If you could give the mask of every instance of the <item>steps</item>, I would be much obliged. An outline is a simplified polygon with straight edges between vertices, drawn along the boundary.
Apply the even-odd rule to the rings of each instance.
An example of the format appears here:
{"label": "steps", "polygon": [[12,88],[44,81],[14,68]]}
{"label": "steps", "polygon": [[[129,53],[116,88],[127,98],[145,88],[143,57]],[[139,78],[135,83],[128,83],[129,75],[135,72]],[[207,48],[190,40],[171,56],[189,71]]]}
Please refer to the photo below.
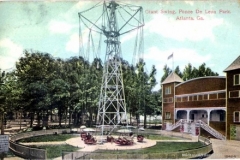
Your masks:
{"label": "steps", "polygon": [[219,132],[214,129],[201,120],[199,120],[195,123],[198,124],[199,124],[201,128],[202,128],[211,134],[215,137],[222,140],[226,140],[226,137]]}
{"label": "steps", "polygon": [[184,123],[184,119],[182,119],[177,122],[178,123],[173,124],[171,130],[174,130],[175,129]]}
{"label": "steps", "polygon": [[211,127],[201,120],[193,121],[195,122],[189,121],[188,121],[185,119],[180,119],[179,121],[174,124],[169,128],[167,130],[171,131],[182,125],[192,123],[190,124],[194,123],[196,125],[194,126],[199,126],[212,135],[217,138],[222,140],[226,140],[226,137],[216,130]]}

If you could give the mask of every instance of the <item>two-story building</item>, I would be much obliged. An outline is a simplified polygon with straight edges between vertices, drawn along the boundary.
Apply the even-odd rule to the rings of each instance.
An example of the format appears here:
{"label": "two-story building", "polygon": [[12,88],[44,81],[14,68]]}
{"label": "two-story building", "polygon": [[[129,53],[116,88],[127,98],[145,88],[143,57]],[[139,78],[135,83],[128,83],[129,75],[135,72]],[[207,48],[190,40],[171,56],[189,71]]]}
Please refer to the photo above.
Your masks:
{"label": "two-story building", "polygon": [[226,98],[227,96],[226,103],[226,133],[227,139],[235,139],[240,140],[240,56],[230,65],[223,71],[226,72]]}
{"label": "two-story building", "polygon": [[[240,139],[240,96],[240,55],[231,65],[224,70],[226,73],[226,77],[220,76],[213,76],[201,77],[185,81],[183,81],[176,73],[171,73],[162,83],[162,111],[163,125],[162,129],[171,130],[177,129],[184,125],[184,123],[190,125],[195,124],[192,126],[202,128],[211,134],[218,138],[225,139],[225,135],[227,139]],[[185,129],[185,132],[190,132],[191,131]],[[184,131],[184,129],[179,129],[179,131]]]}

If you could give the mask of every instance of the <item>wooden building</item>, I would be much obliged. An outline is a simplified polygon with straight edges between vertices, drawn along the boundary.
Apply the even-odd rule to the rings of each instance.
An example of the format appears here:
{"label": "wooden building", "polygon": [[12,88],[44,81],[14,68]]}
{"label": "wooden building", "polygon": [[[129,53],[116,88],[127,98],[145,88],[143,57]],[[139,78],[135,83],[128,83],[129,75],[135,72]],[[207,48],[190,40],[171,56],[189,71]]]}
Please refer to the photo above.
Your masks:
{"label": "wooden building", "polygon": [[226,72],[226,91],[227,95],[226,106],[227,110],[226,119],[226,133],[227,139],[235,139],[240,140],[240,55],[236,60],[225,69],[224,72]]}
{"label": "wooden building", "polygon": [[201,77],[185,81],[184,81],[177,75],[175,73],[171,73],[162,83],[162,112],[163,124],[162,129],[167,130],[177,130],[186,132],[190,132],[195,134],[199,132],[197,129],[202,128],[207,132],[211,134],[215,137],[221,139],[231,139],[240,140],[240,55],[231,65],[224,70],[226,73],[226,77],[220,76],[213,76]]}

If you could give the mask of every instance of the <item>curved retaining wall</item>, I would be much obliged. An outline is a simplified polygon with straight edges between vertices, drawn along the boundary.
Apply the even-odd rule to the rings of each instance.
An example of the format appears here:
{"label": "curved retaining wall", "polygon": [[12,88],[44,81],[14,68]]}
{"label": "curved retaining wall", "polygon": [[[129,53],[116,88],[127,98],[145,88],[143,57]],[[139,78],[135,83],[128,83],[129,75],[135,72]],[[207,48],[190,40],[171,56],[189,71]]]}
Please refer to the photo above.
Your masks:
{"label": "curved retaining wall", "polygon": [[13,134],[10,138],[9,144],[10,142],[9,148],[12,152],[18,156],[23,157],[21,158],[32,159],[47,159],[47,151],[43,149],[41,149],[33,148],[18,144],[15,142],[18,140],[31,137],[45,135],[57,134],[61,134],[64,132],[70,133],[70,129],[55,129],[51,130],[45,130],[29,132],[21,133],[14,135]]}
{"label": "curved retaining wall", "polygon": [[205,157],[210,153],[212,152],[212,146],[210,143],[209,145],[199,148],[195,149],[182,151],[165,153],[150,153],[152,154],[140,153],[140,152],[136,154],[104,154],[101,152],[77,152],[67,153],[63,154],[63,159],[74,159],[74,157],[78,159],[160,159],[188,159],[192,158]]}

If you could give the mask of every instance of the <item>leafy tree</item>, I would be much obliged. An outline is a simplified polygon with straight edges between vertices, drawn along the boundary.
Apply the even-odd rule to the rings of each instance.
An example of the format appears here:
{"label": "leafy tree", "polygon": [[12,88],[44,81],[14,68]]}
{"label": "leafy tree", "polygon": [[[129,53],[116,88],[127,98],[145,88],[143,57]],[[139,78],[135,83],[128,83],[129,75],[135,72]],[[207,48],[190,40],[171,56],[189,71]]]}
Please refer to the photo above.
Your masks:
{"label": "leafy tree", "polygon": [[93,115],[95,115],[95,124],[97,119],[98,105],[99,98],[100,92],[100,91],[102,80],[102,74],[103,68],[102,63],[100,59],[96,58],[93,62],[90,67],[90,74],[89,81],[91,85],[89,88],[88,97],[88,104],[89,122],[89,126],[93,125],[92,124],[93,119]]}
{"label": "leafy tree", "polygon": [[[40,119],[48,119],[49,114],[51,115],[53,110],[58,110],[59,118],[59,126],[64,118],[66,123],[68,112],[70,116],[69,123],[72,124],[72,116],[75,124],[83,124],[83,115],[86,114],[89,118],[88,125],[91,126],[94,119],[94,116],[96,121],[102,76],[103,66],[101,60],[96,58],[91,64],[81,57],[72,57],[66,60],[58,58],[56,59],[49,54],[36,51],[29,51],[25,50],[23,55],[16,64],[16,80],[14,83],[11,93],[13,102],[12,104],[18,109],[22,108],[23,110],[31,113],[31,120],[36,112],[38,121],[38,125],[40,125]],[[146,116],[155,113],[159,102],[156,99],[158,95],[151,91],[156,84],[156,69],[154,65],[149,75],[144,69],[145,63],[142,59],[136,67],[129,65],[128,61],[121,60],[123,68],[123,77],[126,102],[128,110],[131,114],[137,117],[140,115],[144,115],[145,119],[144,123],[146,126]],[[11,100],[10,98],[9,98],[9,105]]]}
{"label": "leafy tree", "polygon": [[194,67],[189,63],[188,63],[187,67],[186,65],[183,71],[183,76],[181,77],[183,80],[187,80],[192,79],[198,77],[198,72],[196,68]]}
{"label": "leafy tree", "polygon": [[0,68],[0,121],[1,133],[3,136],[4,132],[4,117],[6,110],[6,106],[5,104],[6,100],[6,89],[7,91],[6,83],[6,76],[5,71],[2,72]]}
{"label": "leafy tree", "polygon": [[183,75],[181,71],[180,70],[179,66],[178,65],[175,69],[175,73],[180,77],[183,77]]}
{"label": "leafy tree", "polygon": [[142,59],[137,65],[137,84],[138,86],[136,88],[138,96],[138,104],[139,106],[137,111],[136,114],[137,119],[139,119],[139,116],[140,114],[144,115],[144,127],[146,127],[146,119],[147,115],[151,115],[153,113],[156,106],[157,105],[153,99],[152,89],[154,88],[157,83],[155,78],[157,70],[156,69],[153,65],[151,71],[148,75],[144,69],[145,65],[145,63]]}
{"label": "leafy tree", "polygon": [[[49,81],[53,78],[54,68],[53,61],[54,61],[50,54],[44,54],[37,51],[29,51],[25,50],[24,53],[24,57],[21,57],[17,63],[16,64],[16,75],[23,88],[22,99],[24,99],[25,103],[22,107],[23,110],[31,112],[31,119],[33,120],[33,116],[36,111],[38,118],[38,125],[40,125],[40,113],[42,113],[47,110],[50,103],[48,85]],[[34,121],[31,121],[31,126],[33,122]]]}
{"label": "leafy tree", "polygon": [[163,69],[164,74],[163,75],[161,79],[161,83],[162,82],[168,77],[168,74],[169,76],[172,71],[166,64]]}
{"label": "leafy tree", "polygon": [[136,89],[137,84],[136,83],[136,77],[135,68],[125,61],[122,66],[124,66],[122,70],[123,70],[123,76],[124,90],[126,103],[126,107],[127,111],[130,115],[130,123],[132,123],[132,116],[136,110],[137,105],[135,96],[136,97],[137,96]]}
{"label": "leafy tree", "polygon": [[198,67],[198,69],[194,67],[189,63],[186,67],[185,65],[185,69],[183,71],[182,78],[184,81],[195,78],[199,77],[212,76],[218,76],[218,73],[217,72],[213,72],[208,66],[207,68],[205,63],[204,63]]}
{"label": "leafy tree", "polygon": [[[191,63],[188,63],[185,67],[183,71],[184,72],[181,72],[179,66],[176,67],[174,71],[177,75],[185,81],[188,80],[199,77],[210,76],[216,76],[220,75],[218,73],[213,71],[208,67],[207,68],[205,63],[201,64],[198,68],[193,67]],[[164,73],[161,79],[161,83],[162,82],[169,76],[172,71],[166,64],[163,69]]]}

